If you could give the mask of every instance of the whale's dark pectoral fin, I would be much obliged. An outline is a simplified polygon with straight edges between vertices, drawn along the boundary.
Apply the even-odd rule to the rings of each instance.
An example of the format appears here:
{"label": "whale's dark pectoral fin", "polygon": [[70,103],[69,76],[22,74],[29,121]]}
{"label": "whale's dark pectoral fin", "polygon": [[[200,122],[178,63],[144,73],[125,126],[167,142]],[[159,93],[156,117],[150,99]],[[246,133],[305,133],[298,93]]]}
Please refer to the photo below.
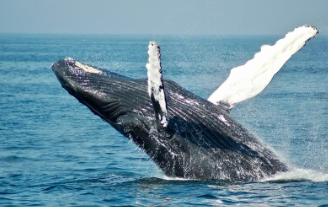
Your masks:
{"label": "whale's dark pectoral fin", "polygon": [[272,46],[268,45],[263,45],[260,52],[256,53],[253,59],[249,60],[246,64],[232,69],[229,76],[226,80],[208,99],[211,102],[217,105],[221,105],[221,103],[225,103],[230,109],[236,104],[256,96],[264,90],[271,81],[273,77],[283,66],[290,58],[293,55],[303,47],[309,40],[317,35],[318,31],[316,28],[308,25],[304,25],[295,29],[294,31],[290,32],[283,38],[277,41],[275,45]]}
{"label": "whale's dark pectoral fin", "polygon": [[161,62],[160,57],[160,49],[159,44],[158,46],[156,42],[152,41],[149,43],[148,50],[149,48],[148,53],[149,57],[148,62],[146,65],[148,78],[148,93],[154,108],[156,119],[158,123],[158,126],[160,126],[164,128],[168,127],[167,111],[165,93],[164,88],[164,84],[162,76]]}

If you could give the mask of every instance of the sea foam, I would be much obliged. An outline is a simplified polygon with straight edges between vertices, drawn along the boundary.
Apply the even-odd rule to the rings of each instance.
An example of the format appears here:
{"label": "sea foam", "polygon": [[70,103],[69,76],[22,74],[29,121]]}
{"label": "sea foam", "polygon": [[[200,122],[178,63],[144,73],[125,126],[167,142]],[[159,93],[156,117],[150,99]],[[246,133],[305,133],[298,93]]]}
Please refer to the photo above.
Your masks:
{"label": "sea foam", "polygon": [[320,182],[324,182],[328,181],[328,174],[326,173],[313,170],[309,169],[296,168],[292,170],[291,171],[279,173],[271,177],[268,177],[261,180],[262,181],[266,182],[269,181],[287,181],[285,182],[292,181],[305,181]]}

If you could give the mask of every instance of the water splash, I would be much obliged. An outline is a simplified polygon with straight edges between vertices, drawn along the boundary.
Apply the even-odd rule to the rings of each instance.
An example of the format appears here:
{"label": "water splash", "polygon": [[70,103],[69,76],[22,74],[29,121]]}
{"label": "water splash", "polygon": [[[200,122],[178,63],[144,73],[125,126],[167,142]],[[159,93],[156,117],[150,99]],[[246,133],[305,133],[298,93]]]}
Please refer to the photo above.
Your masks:
{"label": "water splash", "polygon": [[283,181],[287,182],[300,181],[305,181],[320,182],[324,182],[328,181],[328,174],[326,173],[321,172],[309,169],[296,168],[292,170],[287,172],[279,173],[275,175],[272,177],[265,178],[260,181],[266,182],[270,181],[279,182]]}
{"label": "water splash", "polygon": [[182,178],[176,177],[169,177],[165,175],[162,177],[159,178],[162,179],[170,181],[194,181],[195,179]]}
{"label": "water splash", "polygon": [[[267,177],[259,181],[261,182],[298,182],[302,181],[323,182],[327,182],[328,180],[328,174],[326,173],[313,170],[309,169],[296,168],[292,170],[291,171],[279,173],[271,177]],[[162,179],[168,181],[197,181],[197,179],[192,179],[173,177],[169,177],[164,175],[157,178]]]}

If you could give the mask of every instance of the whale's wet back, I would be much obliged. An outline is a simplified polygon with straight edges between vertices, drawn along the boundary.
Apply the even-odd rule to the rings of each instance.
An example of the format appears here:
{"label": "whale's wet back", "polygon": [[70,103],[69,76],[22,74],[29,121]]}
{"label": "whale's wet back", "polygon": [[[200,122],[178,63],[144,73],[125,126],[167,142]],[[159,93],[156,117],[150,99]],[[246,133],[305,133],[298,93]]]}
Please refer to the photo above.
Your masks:
{"label": "whale's wet back", "polygon": [[165,88],[168,110],[169,128],[161,128],[156,122],[153,106],[147,92],[147,80],[133,79],[93,67],[84,65],[70,58],[53,63],[52,68],[63,87],[72,95],[103,119],[145,151],[167,176],[197,179],[220,179],[232,181],[243,181],[256,180],[283,171],[287,171],[287,166],[279,160],[277,156],[260,141],[232,118],[221,106],[217,106],[193,94],[171,81],[165,81]]}

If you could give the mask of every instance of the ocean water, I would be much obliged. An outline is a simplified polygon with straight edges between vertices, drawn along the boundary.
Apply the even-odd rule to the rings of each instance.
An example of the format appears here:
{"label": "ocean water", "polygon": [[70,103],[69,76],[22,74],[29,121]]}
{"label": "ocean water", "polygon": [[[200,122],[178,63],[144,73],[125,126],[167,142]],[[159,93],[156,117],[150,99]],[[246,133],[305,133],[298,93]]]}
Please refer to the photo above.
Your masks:
{"label": "ocean water", "polygon": [[273,44],[280,36],[179,37],[171,36],[95,36],[27,35],[0,35],[0,206],[231,206],[328,206],[328,38],[320,35],[309,42],[304,48],[291,58],[265,91],[258,96],[236,106],[231,113],[233,117],[269,145],[292,167],[293,171],[260,181],[245,183],[232,183],[216,180],[210,181],[184,180],[165,177],[156,166],[142,151],[62,89],[50,67],[53,62],[68,56],[83,62],[136,78],[146,78],[147,47],[149,40],[156,40],[161,46],[163,72],[164,78],[173,80],[199,96],[206,98],[226,79],[231,68],[243,64],[258,52],[262,44]]}

